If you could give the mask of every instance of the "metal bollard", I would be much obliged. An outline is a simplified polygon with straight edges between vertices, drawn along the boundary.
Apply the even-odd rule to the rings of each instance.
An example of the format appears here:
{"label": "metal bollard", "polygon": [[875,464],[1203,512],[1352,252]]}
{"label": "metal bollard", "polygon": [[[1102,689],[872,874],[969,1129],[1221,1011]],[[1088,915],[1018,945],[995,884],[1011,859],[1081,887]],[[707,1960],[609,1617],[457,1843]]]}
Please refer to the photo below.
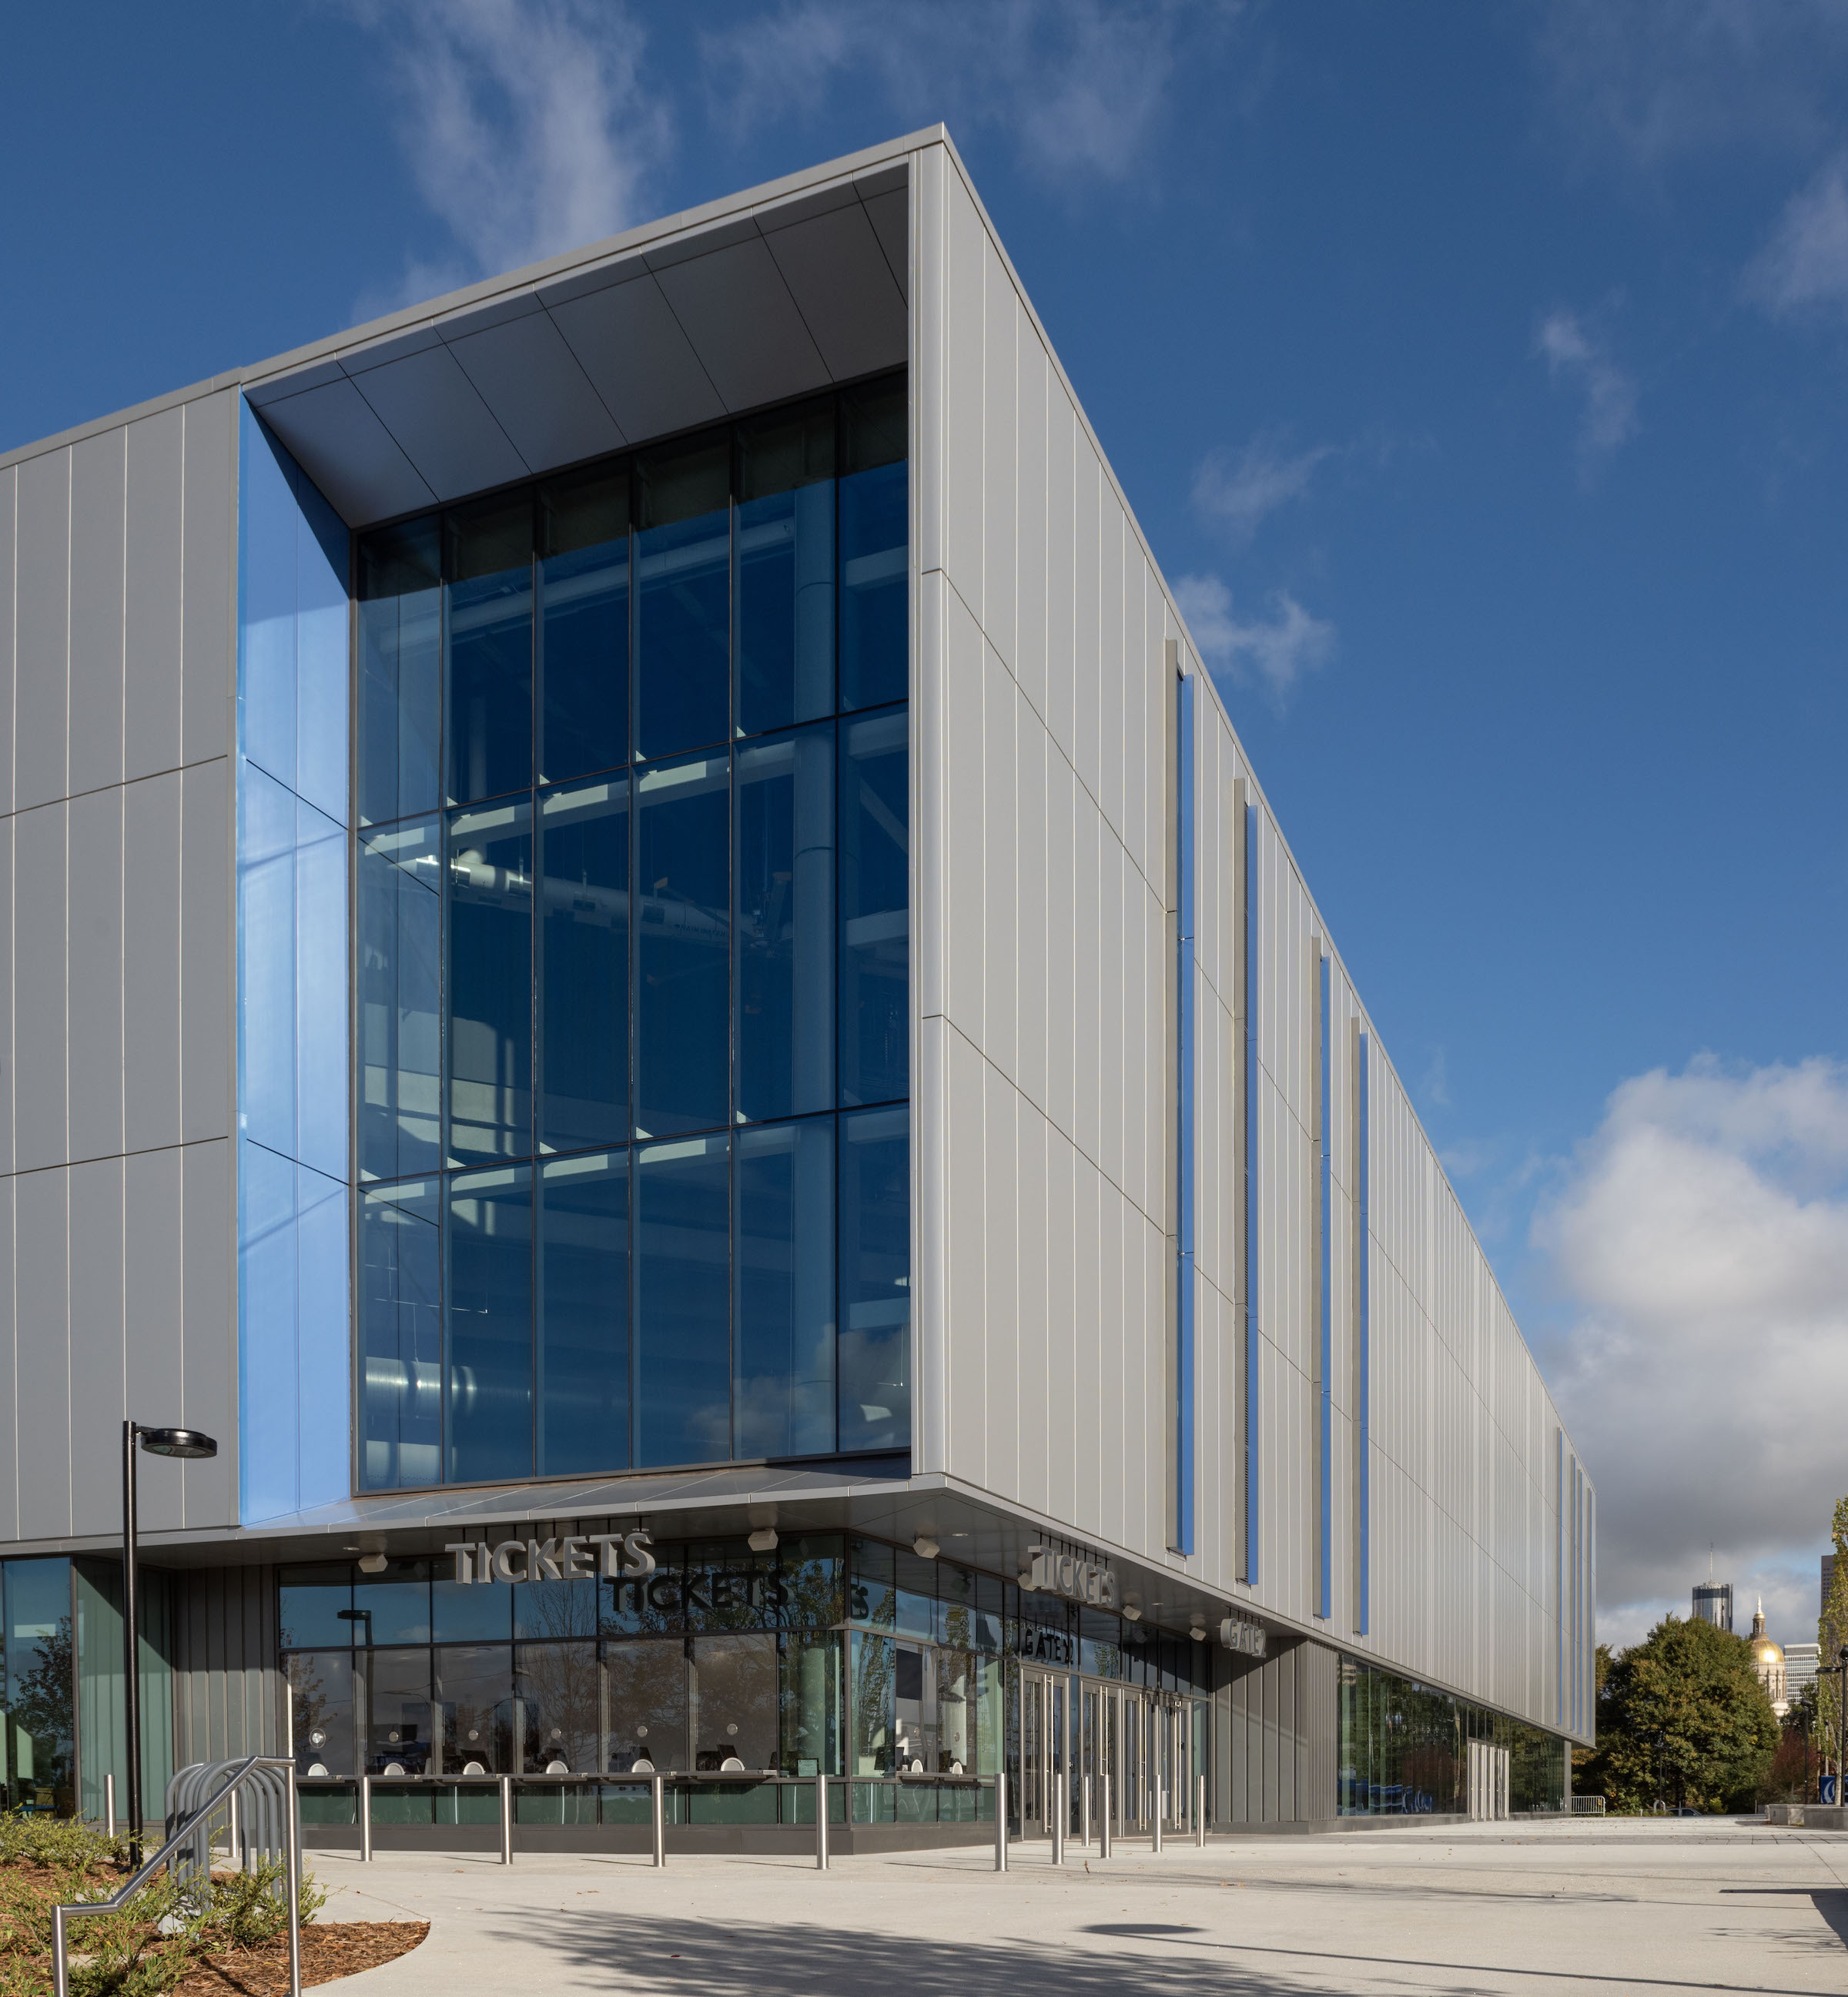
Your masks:
{"label": "metal bollard", "polygon": [[1099,1823],[1100,1857],[1107,1859],[1111,1855],[1111,1803],[1110,1775],[1107,1771],[1101,1778],[1101,1809]]}
{"label": "metal bollard", "polygon": [[1092,1842],[1092,1778],[1087,1775],[1082,1778],[1082,1819],[1083,1847],[1087,1852]]}
{"label": "metal bollard", "polygon": [[664,1777],[657,1772],[651,1778],[652,1828],[652,1864],[656,1868],[665,1867],[665,1824]]}
{"label": "metal bollard", "polygon": [[301,1876],[299,1795],[295,1764],[291,1761],[285,1768],[285,1855],[288,1891],[288,1953],[290,1997],[301,1997],[300,1893]]}
{"label": "metal bollard", "polygon": [[1007,1869],[1007,1778],[1004,1773],[998,1773],[995,1778],[995,1871],[1003,1874]]}
{"label": "metal bollard", "polygon": [[1052,1864],[1061,1867],[1064,1864],[1067,1816],[1066,1776],[1062,1770],[1055,1778],[1054,1788],[1052,1831]]}
{"label": "metal bollard", "polygon": [[1162,1849],[1162,1818],[1165,1798],[1162,1792],[1158,1785],[1154,1791],[1152,1840],[1152,1850],[1154,1854],[1159,1854]]}
{"label": "metal bollard", "polygon": [[362,1774],[359,1781],[360,1856],[361,1863],[371,1863],[373,1857],[371,1806],[371,1776],[368,1774]]}
{"label": "metal bollard", "polygon": [[816,1777],[816,1811],[817,1828],[816,1863],[817,1870],[826,1871],[829,1867],[828,1838],[828,1802],[827,1778],[824,1772]]}
{"label": "metal bollard", "polygon": [[1204,1849],[1207,1840],[1207,1779],[1203,1775],[1197,1778],[1197,1793],[1195,1819],[1195,1841],[1197,1847]]}
{"label": "metal bollard", "polygon": [[116,1820],[115,1779],[113,1771],[105,1772],[104,1784],[105,1833],[112,1840],[116,1835]]}
{"label": "metal bollard", "polygon": [[500,1796],[500,1827],[501,1863],[509,1866],[512,1861],[512,1830],[513,1814],[511,1777],[503,1774],[499,1778]]}

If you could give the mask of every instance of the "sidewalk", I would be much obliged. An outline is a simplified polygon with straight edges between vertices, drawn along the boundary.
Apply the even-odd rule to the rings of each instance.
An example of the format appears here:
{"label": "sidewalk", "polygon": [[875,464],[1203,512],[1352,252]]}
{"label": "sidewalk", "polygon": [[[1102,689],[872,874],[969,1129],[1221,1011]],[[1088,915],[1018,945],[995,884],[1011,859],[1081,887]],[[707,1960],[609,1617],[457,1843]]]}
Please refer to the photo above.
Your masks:
{"label": "sidewalk", "polygon": [[1848,1981],[1848,1838],[1713,1821],[1584,1821],[1531,1828],[1504,1824],[1211,1845],[1121,1847],[1108,1864],[1074,1849],[1061,1874],[1043,1845],[1012,1847],[1009,1874],[997,1876],[985,1850],[838,1860],[827,1874],[782,1856],[675,1859],[660,1873],[636,1857],[520,1856],[509,1869],[483,1856],[315,1854],[313,1870],[332,1895],[324,1919],[430,1919],[433,1930],[422,1948],[340,1986],[362,1997],[498,1997],[531,1992],[752,1992],[758,1997],[1094,1997],[1135,1987],[1173,1997],[1245,1997],[1245,1993],[1541,1992],[1567,1984],[1594,1992],[1839,1992]]}

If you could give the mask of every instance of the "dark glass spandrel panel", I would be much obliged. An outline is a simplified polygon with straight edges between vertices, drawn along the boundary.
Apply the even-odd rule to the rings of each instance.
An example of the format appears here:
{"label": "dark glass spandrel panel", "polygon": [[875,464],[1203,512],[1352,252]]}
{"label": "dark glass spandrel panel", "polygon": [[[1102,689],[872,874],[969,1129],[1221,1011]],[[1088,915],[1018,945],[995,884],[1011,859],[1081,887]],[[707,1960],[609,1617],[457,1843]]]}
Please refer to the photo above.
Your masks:
{"label": "dark glass spandrel panel", "polygon": [[530,798],[451,812],[447,828],[448,1059],[447,1156],[451,1165],[530,1155],[532,1150],[533,842]]}
{"label": "dark glass spandrel panel", "polygon": [[441,1305],[440,1181],[432,1178],[366,1189],[361,1203],[361,1484],[367,1490],[434,1486],[441,1480]]}
{"label": "dark glass spandrel panel", "polygon": [[533,607],[532,505],[524,494],[452,511],[444,519],[447,588],[448,802],[466,803],[527,788],[532,783]]}
{"label": "dark glass spandrel panel", "polygon": [[718,1772],[734,1760],[751,1771],[775,1768],[779,1750],[779,1681],[776,1637],[770,1633],[705,1635],[693,1638],[692,1716],[696,1771]]}
{"label": "dark glass spandrel panel", "polygon": [[439,1647],[434,1652],[437,1712],[440,1729],[441,1773],[447,1774],[519,1772],[515,1761],[515,1723],[512,1647],[505,1644]]}
{"label": "dark glass spandrel panel", "polygon": [[748,1128],[736,1133],[734,1268],[736,1309],[734,1425],[737,1454],[743,1458],[828,1454],[834,1449],[834,1133],[832,1118]]}
{"label": "dark glass spandrel panel", "polygon": [[724,754],[650,767],[636,778],[636,1127],[639,1136],[724,1127],[730,1121],[730,759]]}
{"label": "dark glass spandrel panel", "polygon": [[541,1170],[541,1300],[538,1350],[538,1474],[543,1476],[624,1470],[630,1463],[630,1160],[626,1150],[554,1160]]}
{"label": "dark glass spandrel panel", "polygon": [[440,692],[441,681],[440,547],[437,520],[431,516],[366,535],[359,543],[358,590],[358,816],[361,824],[382,823],[435,809],[440,804]]}
{"label": "dark glass spandrel panel", "polygon": [[834,422],[831,402],[747,423],[739,432],[739,486],[735,538],[737,593],[735,723],[739,734],[752,735],[831,714],[834,705]]}
{"label": "dark glass spandrel panel", "polygon": [[844,1106],[900,1099],[908,1095],[909,919],[907,714],[902,708],[843,724],[840,729],[840,1100]]}
{"label": "dark glass spandrel panel", "polygon": [[777,1619],[785,1630],[827,1630],[841,1621],[843,1614],[843,1584],[845,1573],[844,1542],[838,1535],[817,1535],[782,1539],[779,1551],[782,1598]]}
{"label": "dark glass spandrel panel", "polygon": [[520,1645],[515,1651],[515,1694],[520,1727],[521,1768],[527,1774],[598,1772],[600,1695],[596,1643],[573,1641]]}
{"label": "dark glass spandrel panel", "polygon": [[670,755],[727,740],[730,734],[731,526],[729,444],[720,440],[643,460],[637,474],[639,530],[635,540],[637,726],[635,753],[645,757]]}
{"label": "dark glass spandrel panel", "polygon": [[360,841],[357,856],[358,949],[360,1059],[358,1146],[361,1178],[390,1179],[435,1169],[440,1161],[440,824],[434,818],[391,826]]}
{"label": "dark glass spandrel panel", "polygon": [[313,1647],[351,1647],[353,1625],[341,1618],[340,1612],[351,1609],[352,1568],[346,1563],[279,1569],[278,1578],[279,1605],[279,1646],[285,1650]]}
{"label": "dark glass spandrel panel", "polygon": [[512,1599],[517,1590],[499,1583],[460,1582],[455,1581],[453,1557],[446,1555],[436,1566],[432,1587],[433,1635],[437,1643],[505,1640],[512,1635]]}
{"label": "dark glass spandrel panel", "polygon": [[430,1604],[430,1564],[427,1560],[392,1558],[382,1572],[375,1575],[355,1569],[354,1591],[354,1641],[359,1645],[383,1645],[429,1641],[431,1636]]}
{"label": "dark glass spandrel panel", "polygon": [[364,1657],[365,1688],[365,1771],[375,1775],[392,1773],[414,1775],[437,1772],[432,1730],[431,1654],[427,1648],[375,1650]]}
{"label": "dark glass spandrel panel", "polygon": [[448,1181],[447,1481],[461,1482],[510,1481],[531,1476],[534,1468],[532,1222],[531,1168],[520,1166],[458,1174]]}
{"label": "dark glass spandrel panel", "polygon": [[839,1413],[839,1447],[843,1450],[909,1448],[910,1438],[910,1210],[908,1109],[902,1106],[843,1116],[840,1119]]}
{"label": "dark glass spandrel panel", "polygon": [[642,1147],[636,1152],[636,1228],[637,1465],[646,1467],[719,1461],[731,1456],[729,1300],[730,1140],[721,1136]]}
{"label": "dark glass spandrel panel", "polygon": [[539,816],[541,900],[540,1145],[544,1150],[574,1150],[623,1142],[629,1134],[630,781],[620,774],[541,796]]}
{"label": "dark glass spandrel panel", "polygon": [[936,1561],[923,1559],[907,1547],[895,1550],[896,1593],[896,1626],[898,1634],[929,1642],[935,1634]]}
{"label": "dark glass spandrel panel", "polygon": [[642,1762],[658,1772],[687,1769],[688,1664],[683,1637],[612,1642],[604,1647],[610,1728],[604,1742],[604,1770],[611,1775],[628,1774]]}
{"label": "dark glass spandrel panel", "polygon": [[834,1101],[834,727],[826,724],[740,748],[735,756],[737,1113],[749,1121],[768,1120],[828,1109]]}
{"label": "dark glass spandrel panel", "polygon": [[543,487],[540,494],[540,781],[557,781],[615,767],[627,761],[630,676],[630,473],[627,465]]}
{"label": "dark glass spandrel panel", "polygon": [[298,1775],[351,1776],[357,1773],[353,1658],[349,1649],[298,1652],[284,1659],[285,1675],[288,1689],[295,1761]]}
{"label": "dark glass spandrel panel", "polygon": [[883,1542],[853,1537],[848,1541],[850,1570],[848,1616],[852,1621],[889,1630],[893,1626],[896,1612],[895,1549]]}
{"label": "dark glass spandrel panel", "polygon": [[907,391],[901,378],[851,392],[844,398],[844,474],[840,486],[839,529],[840,705],[844,710],[869,706],[907,697],[908,685],[908,469],[906,460]]}

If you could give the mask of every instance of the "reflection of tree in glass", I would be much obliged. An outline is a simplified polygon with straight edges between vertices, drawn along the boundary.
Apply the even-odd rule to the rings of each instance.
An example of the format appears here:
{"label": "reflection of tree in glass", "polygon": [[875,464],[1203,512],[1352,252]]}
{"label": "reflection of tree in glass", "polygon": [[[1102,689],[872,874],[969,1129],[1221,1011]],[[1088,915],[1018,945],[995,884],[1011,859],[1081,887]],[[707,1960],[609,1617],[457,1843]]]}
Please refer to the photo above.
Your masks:
{"label": "reflection of tree in glass", "polygon": [[853,1690],[855,1774],[889,1775],[892,1771],[892,1717],[894,1708],[896,1644],[891,1639],[857,1636],[854,1640],[855,1668]]}
{"label": "reflection of tree in glass", "polygon": [[17,1678],[12,1716],[19,1730],[31,1737],[33,1751],[33,1785],[37,1789],[52,1791],[60,1808],[69,1807],[72,1777],[74,1723],[71,1621],[68,1613],[60,1619],[52,1635],[39,1638],[27,1654],[35,1660]]}
{"label": "reflection of tree in glass", "polygon": [[[350,1773],[346,1768],[335,1768],[328,1755],[337,1752],[334,1744],[339,1715],[321,1676],[321,1659],[314,1654],[298,1653],[288,1656],[285,1664],[292,1696],[291,1703],[297,1772],[304,1774],[318,1761],[334,1773]],[[319,1744],[313,1738],[317,1733],[323,1737]]]}
{"label": "reflection of tree in glass", "polygon": [[599,1688],[596,1645],[592,1641],[580,1640],[520,1645],[516,1663],[516,1692],[523,1709],[523,1767],[527,1773],[544,1773],[553,1761],[563,1761],[572,1773],[595,1772],[599,1724]]}

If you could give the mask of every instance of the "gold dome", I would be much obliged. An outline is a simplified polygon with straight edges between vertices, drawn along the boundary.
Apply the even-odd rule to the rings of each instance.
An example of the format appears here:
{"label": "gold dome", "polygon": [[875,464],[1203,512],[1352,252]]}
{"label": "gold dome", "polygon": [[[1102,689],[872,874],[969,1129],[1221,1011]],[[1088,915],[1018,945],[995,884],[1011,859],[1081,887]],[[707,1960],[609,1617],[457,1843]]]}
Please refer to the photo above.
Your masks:
{"label": "gold dome", "polygon": [[1784,1654],[1780,1646],[1767,1637],[1761,1637],[1750,1641],[1750,1648],[1755,1664],[1762,1665],[1774,1663],[1781,1664],[1785,1661]]}

